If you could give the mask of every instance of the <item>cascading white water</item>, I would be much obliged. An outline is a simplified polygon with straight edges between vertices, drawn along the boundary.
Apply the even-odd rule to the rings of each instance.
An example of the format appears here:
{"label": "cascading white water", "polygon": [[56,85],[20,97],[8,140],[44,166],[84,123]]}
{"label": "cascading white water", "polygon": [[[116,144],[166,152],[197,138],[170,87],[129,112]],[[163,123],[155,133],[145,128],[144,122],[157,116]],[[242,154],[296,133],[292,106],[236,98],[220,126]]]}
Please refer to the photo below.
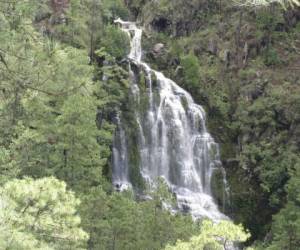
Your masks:
{"label": "cascading white water", "polygon": [[[134,115],[138,126],[138,147],[140,155],[140,168],[141,174],[145,181],[152,182],[162,176],[176,195],[179,208],[187,210],[195,217],[207,217],[216,221],[226,218],[219,210],[212,196],[211,187],[211,178],[214,170],[220,166],[218,146],[207,131],[205,123],[205,113],[202,107],[194,102],[191,95],[161,73],[151,69],[147,64],[141,61],[142,55],[141,41],[142,37],[142,29],[138,28],[135,23],[116,20],[121,26],[122,30],[126,32],[131,38],[131,50],[128,57],[130,61],[142,70],[146,76],[147,82],[147,92],[149,103],[147,110],[141,113],[136,111]],[[118,116],[118,126],[113,149],[113,183],[120,191],[129,187],[131,182],[128,174],[130,166],[126,133]],[[131,90],[136,107],[140,106],[140,90],[138,85],[134,80],[134,74],[131,70],[132,83]]]}

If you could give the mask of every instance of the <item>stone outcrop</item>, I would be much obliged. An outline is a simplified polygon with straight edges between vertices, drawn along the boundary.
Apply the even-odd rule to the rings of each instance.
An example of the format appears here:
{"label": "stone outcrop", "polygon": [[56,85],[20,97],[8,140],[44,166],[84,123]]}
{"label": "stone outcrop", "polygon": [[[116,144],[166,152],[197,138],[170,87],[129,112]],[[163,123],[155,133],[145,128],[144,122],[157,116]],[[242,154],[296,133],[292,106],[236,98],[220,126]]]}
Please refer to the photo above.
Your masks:
{"label": "stone outcrop", "polygon": [[153,49],[153,53],[156,55],[160,55],[162,54],[165,47],[164,44],[160,43],[158,43],[154,45]]}

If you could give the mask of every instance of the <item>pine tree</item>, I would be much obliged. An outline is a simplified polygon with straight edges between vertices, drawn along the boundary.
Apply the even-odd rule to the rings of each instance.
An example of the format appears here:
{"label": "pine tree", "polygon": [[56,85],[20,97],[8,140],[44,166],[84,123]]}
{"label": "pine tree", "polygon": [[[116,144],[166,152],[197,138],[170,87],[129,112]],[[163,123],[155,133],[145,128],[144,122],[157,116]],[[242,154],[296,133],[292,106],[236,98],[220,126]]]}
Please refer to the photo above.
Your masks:
{"label": "pine tree", "polygon": [[189,249],[197,250],[210,249],[214,250],[218,250],[227,249],[228,246],[234,242],[245,242],[250,236],[250,234],[244,231],[243,227],[240,225],[235,225],[229,221],[222,221],[216,224],[205,219],[202,223],[201,232],[199,236],[194,236],[187,242],[178,241],[175,246],[170,246],[170,245],[165,248],[167,250],[191,250]]}
{"label": "pine tree", "polygon": [[21,180],[14,180],[6,183],[0,190],[1,209],[0,214],[0,222],[1,238],[0,243],[1,249],[55,249],[59,250],[68,249],[83,249],[88,238],[88,234],[80,228],[80,218],[77,214],[76,210],[80,202],[71,191],[67,191],[65,183],[52,177],[35,180],[28,178]]}

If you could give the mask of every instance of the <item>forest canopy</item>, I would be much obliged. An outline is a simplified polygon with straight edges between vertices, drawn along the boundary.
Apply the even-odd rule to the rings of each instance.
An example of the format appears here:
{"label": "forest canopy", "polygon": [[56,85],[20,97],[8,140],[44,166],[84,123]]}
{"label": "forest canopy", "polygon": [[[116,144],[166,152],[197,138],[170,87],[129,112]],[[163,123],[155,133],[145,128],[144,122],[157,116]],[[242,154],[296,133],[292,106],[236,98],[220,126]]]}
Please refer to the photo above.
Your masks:
{"label": "forest canopy", "polygon": [[[298,250],[300,243],[300,83],[299,75],[300,42],[300,13],[298,0],[193,1],[95,0],[48,1],[30,0],[0,1],[0,248],[13,250],[112,249],[120,250],[161,249],[171,250],[184,249],[224,249],[233,242],[243,248],[275,250]],[[139,156],[135,146],[130,156],[133,168],[130,173],[134,188],[119,193],[112,184],[112,154],[118,115],[122,110],[128,122],[127,129],[132,135],[128,145],[135,145],[139,142],[134,135],[139,128],[131,121],[135,112],[130,105],[133,101],[129,94],[132,85],[127,56],[130,50],[130,38],[113,23],[116,18],[135,21],[145,30],[142,39],[144,60],[153,68],[162,72],[191,94],[196,103],[200,104],[206,112],[208,129],[220,146],[220,158],[226,173],[228,187],[226,199],[217,176],[213,183],[213,194],[219,209],[232,219],[214,223],[209,220],[194,220],[188,211],[173,213],[166,204],[176,207],[175,197],[166,183],[159,179],[153,188],[145,184],[138,167]],[[146,76],[141,74],[136,80],[145,94],[148,90],[145,86]],[[147,97],[140,99],[142,108],[147,108]],[[158,82],[153,79],[154,88]],[[132,71],[140,70],[133,66]]]}

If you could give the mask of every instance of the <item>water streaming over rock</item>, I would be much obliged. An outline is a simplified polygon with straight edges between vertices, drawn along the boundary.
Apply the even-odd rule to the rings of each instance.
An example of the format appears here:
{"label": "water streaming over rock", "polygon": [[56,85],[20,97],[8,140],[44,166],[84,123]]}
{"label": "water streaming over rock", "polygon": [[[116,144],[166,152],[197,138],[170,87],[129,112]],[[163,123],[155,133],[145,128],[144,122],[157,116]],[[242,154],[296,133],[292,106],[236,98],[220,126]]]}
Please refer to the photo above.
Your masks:
{"label": "water streaming over rock", "polygon": [[[141,111],[137,108],[134,114],[137,130],[140,173],[144,180],[150,183],[154,181],[159,177],[164,177],[172,191],[176,194],[179,209],[187,210],[195,217],[207,217],[217,221],[225,217],[219,210],[212,196],[211,181],[214,170],[221,167],[218,145],[207,131],[205,120],[205,113],[202,107],[194,102],[191,95],[161,73],[151,69],[147,64],[141,61],[142,55],[141,41],[142,37],[142,29],[138,28],[135,23],[116,20],[124,31],[131,37],[131,50],[128,56],[131,65],[135,65],[145,75],[147,86],[147,110]],[[126,189],[132,184],[128,174],[131,166],[128,154],[128,138],[119,115],[113,150],[113,184],[120,190]],[[135,78],[135,73],[131,70],[131,94],[136,107],[141,106],[141,94],[140,87]]]}

